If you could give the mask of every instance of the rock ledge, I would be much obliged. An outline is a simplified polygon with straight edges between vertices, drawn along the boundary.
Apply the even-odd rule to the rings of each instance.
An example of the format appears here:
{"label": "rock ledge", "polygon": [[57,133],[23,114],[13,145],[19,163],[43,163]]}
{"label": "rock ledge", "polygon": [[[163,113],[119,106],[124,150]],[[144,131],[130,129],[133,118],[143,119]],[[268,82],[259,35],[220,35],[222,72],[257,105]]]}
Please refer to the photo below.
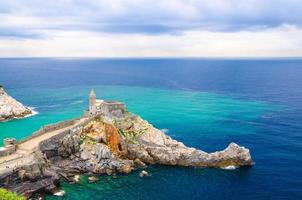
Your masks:
{"label": "rock ledge", "polygon": [[[72,183],[79,182],[79,174],[86,174],[94,178],[90,178],[92,182],[96,181],[98,176],[102,174],[111,175],[115,176],[119,173],[128,173],[141,168],[146,168],[148,164],[157,164],[190,167],[208,167],[226,169],[231,169],[243,166],[251,166],[253,163],[249,150],[234,143],[229,144],[227,148],[221,151],[209,153],[193,148],[187,147],[182,143],[175,140],[136,115],[126,112],[122,118],[112,118],[100,115],[92,117],[87,123],[83,124],[67,133],[57,135],[41,142],[32,155],[33,160],[30,165],[20,166],[9,174],[0,174],[0,186],[30,197],[38,193],[49,192],[55,191],[59,185],[59,180],[64,179]],[[148,176],[148,173],[144,172],[140,174],[141,177]]]}
{"label": "rock ledge", "polygon": [[8,121],[8,120],[21,118],[34,114],[33,110],[23,105],[19,102],[7,94],[4,90],[2,86],[0,86],[0,122],[3,121]]}

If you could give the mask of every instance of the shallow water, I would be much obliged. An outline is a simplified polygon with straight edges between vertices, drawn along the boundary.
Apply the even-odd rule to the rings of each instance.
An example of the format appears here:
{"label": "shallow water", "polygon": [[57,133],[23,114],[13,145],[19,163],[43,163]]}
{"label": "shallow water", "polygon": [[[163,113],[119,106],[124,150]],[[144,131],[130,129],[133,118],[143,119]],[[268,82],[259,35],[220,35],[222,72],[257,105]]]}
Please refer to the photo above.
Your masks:
{"label": "shallow water", "polygon": [[164,129],[172,137],[188,145],[208,151],[222,150],[232,141],[250,148],[255,164],[252,168],[244,168],[233,170],[197,169],[161,166],[152,166],[147,169],[153,176],[143,179],[139,178],[138,172],[128,175],[119,175],[115,177],[102,176],[97,184],[87,184],[87,177],[82,177],[81,184],[72,185],[62,182],[63,189],[67,192],[65,197],[48,196],[48,199],[195,199],[214,199],[218,198],[237,199],[298,199],[302,197],[302,175],[301,171],[302,129],[302,61],[298,60],[209,60],[187,59],[111,59],[107,60],[9,59],[0,59],[0,83],[5,86],[7,92],[25,104],[33,107],[40,113],[32,117],[0,124],[0,140],[11,135],[21,140],[42,125],[81,115],[88,103],[87,95],[92,87],[96,90],[98,98],[115,99],[125,102],[129,110],[138,114],[160,129]]}

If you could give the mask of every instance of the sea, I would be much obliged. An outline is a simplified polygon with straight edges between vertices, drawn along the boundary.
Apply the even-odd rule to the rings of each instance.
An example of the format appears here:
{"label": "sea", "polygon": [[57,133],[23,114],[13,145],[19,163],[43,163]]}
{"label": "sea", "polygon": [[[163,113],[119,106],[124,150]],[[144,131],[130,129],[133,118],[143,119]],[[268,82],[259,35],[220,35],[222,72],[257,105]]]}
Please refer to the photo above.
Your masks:
{"label": "sea", "polygon": [[302,199],[302,59],[255,59],[157,58],[102,59],[56,58],[0,58],[0,83],[9,94],[27,106],[32,107],[38,114],[27,118],[0,123],[0,146],[5,137],[24,138],[44,125],[79,116],[88,108],[88,94],[91,89],[95,90],[98,98],[125,102],[128,110],[139,115],[175,139],[181,141],[186,145],[210,152],[225,149],[231,141],[249,148],[254,162],[254,166],[230,170],[193,168],[153,165],[146,169],[152,176],[144,178],[139,177],[139,170],[127,175],[119,174],[112,176],[101,175],[97,183],[89,184],[86,176],[82,176],[80,183],[72,185],[62,181],[61,186],[66,193],[64,197],[46,196],[47,200],[98,200],[105,199],[124,200],[204,199],[236,199],[240,200],[279,199]]}

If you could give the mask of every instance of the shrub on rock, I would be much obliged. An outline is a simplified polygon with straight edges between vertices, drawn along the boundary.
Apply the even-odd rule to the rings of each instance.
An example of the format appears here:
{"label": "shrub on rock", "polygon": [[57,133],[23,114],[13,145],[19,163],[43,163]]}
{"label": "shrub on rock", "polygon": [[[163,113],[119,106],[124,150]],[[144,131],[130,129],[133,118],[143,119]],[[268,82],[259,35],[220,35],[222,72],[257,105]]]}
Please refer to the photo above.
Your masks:
{"label": "shrub on rock", "polygon": [[26,200],[26,198],[22,196],[20,196],[15,193],[9,191],[5,189],[0,188],[0,199],[3,200]]}

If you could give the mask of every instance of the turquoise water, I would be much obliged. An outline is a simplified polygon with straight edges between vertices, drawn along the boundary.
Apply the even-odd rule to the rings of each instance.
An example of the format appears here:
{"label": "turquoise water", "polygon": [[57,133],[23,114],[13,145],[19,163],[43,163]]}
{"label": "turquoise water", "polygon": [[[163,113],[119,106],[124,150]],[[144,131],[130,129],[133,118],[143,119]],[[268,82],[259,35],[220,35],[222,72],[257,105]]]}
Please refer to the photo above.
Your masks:
{"label": "turquoise water", "polygon": [[[201,92],[174,90],[167,90],[151,88],[119,86],[89,86],[91,87],[64,88],[58,89],[30,90],[31,96],[27,96],[29,90],[10,90],[10,94],[17,96],[28,105],[33,106],[40,114],[20,120],[16,120],[6,123],[0,125],[1,139],[8,136],[15,136],[19,139],[25,137],[42,125],[65,119],[80,116],[83,109],[87,107],[88,101],[87,99],[90,88],[94,88],[99,98],[106,99],[116,99],[125,102],[129,110],[138,114],[160,129],[164,129],[171,136],[189,145],[211,151],[224,148],[229,142],[218,145],[213,144],[212,149],[203,144],[208,144],[208,137],[215,137],[219,138],[227,136],[248,135],[257,133],[257,128],[254,121],[261,118],[268,117],[275,112],[280,110],[283,107],[261,102],[241,99],[235,97],[205,92]],[[82,177],[81,182],[75,185],[70,185],[63,181],[62,186],[66,193],[65,197],[48,196],[47,199],[51,200],[62,199],[71,199],[75,200],[88,199],[153,199],[153,197],[148,198],[143,194],[138,194],[145,192],[146,188],[150,190],[158,189],[158,185],[154,185],[154,180],[160,181],[163,184],[169,184],[169,179],[173,179],[176,173],[186,179],[194,178],[194,174],[202,175],[204,172],[197,169],[173,168],[156,166],[152,166],[147,169],[152,176],[145,179],[139,178],[138,171],[129,175],[117,175],[116,177],[106,176],[101,176],[100,181],[94,184],[89,184],[86,177]],[[166,198],[166,194],[157,194],[157,198]],[[205,181],[210,177],[204,177],[205,180],[200,180],[194,184]],[[180,183],[178,187],[182,187]]]}
{"label": "turquoise water", "polygon": [[153,175],[145,179],[138,178],[139,171],[128,175],[119,175],[115,177],[101,176],[100,181],[94,184],[87,183],[87,177],[83,177],[81,184],[71,185],[62,181],[62,188],[67,192],[64,198],[50,196],[46,197],[53,200],[120,199],[243,199],[302,199],[302,103],[302,60],[271,59],[253,60],[193,59],[17,59],[0,59],[0,84],[5,86],[8,92],[26,105],[34,107],[39,114],[29,118],[0,123],[0,139],[10,136],[22,139],[43,125],[81,115],[88,104],[88,93],[91,88],[95,88],[98,98],[121,100],[126,103],[129,110],[138,114],[160,129],[164,130],[174,138],[186,144],[209,152],[224,149],[231,141],[250,148],[255,165],[250,168],[242,168],[234,170],[202,169],[161,166],[150,166],[147,170]]}
{"label": "turquoise water", "polygon": [[[43,125],[83,115],[83,110],[88,107],[88,94],[91,88],[95,90],[98,98],[105,99],[113,99],[125,102],[129,111],[136,113],[153,124],[156,124],[158,128],[167,129],[166,124],[169,124],[169,130],[171,135],[176,137],[182,132],[175,128],[181,126],[186,129],[200,130],[200,134],[204,135],[213,133],[218,134],[238,134],[242,133],[247,134],[255,132],[255,127],[251,124],[253,120],[263,117],[281,108],[262,102],[243,100],[238,98],[204,92],[185,91],[177,90],[168,90],[138,87],[114,86],[92,86],[88,87],[78,87],[54,89],[36,89],[8,90],[9,95],[15,96],[26,105],[33,107],[39,114],[23,119],[15,120],[0,124],[1,142],[4,138],[12,136],[21,139],[29,135]],[[233,126],[237,123],[240,127]],[[192,138],[192,134],[188,138]],[[28,93],[32,94],[29,97]]]}

